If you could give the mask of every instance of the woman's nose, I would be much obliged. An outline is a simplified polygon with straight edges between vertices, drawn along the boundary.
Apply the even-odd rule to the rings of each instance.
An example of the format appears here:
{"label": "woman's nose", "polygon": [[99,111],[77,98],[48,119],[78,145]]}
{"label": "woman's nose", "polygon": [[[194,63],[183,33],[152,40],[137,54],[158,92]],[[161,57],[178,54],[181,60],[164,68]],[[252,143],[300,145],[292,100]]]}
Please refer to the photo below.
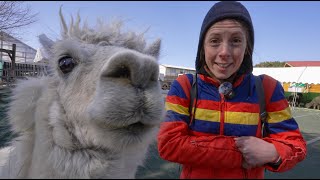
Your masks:
{"label": "woman's nose", "polygon": [[230,43],[224,42],[222,43],[221,44],[219,52],[219,55],[222,59],[224,57],[228,57],[230,56],[231,46],[228,44]]}

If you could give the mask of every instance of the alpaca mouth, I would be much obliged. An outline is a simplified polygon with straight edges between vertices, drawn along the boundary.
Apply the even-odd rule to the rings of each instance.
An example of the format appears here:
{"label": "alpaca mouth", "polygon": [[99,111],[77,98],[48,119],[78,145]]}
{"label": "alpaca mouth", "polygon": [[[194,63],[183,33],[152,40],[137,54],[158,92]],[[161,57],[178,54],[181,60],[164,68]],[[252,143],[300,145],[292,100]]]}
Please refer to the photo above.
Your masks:
{"label": "alpaca mouth", "polygon": [[145,124],[141,122],[137,122],[135,123],[134,123],[126,127],[126,129],[130,130],[134,130],[141,129],[142,130],[148,128],[153,127],[153,125]]}
{"label": "alpaca mouth", "polygon": [[117,129],[122,131],[129,132],[131,135],[135,134],[136,135],[144,133],[144,132],[153,127],[152,125],[145,124],[141,122],[138,122],[134,123],[124,127]]}
{"label": "alpaca mouth", "polygon": [[140,129],[145,127],[145,124],[144,124],[140,122],[136,122],[138,123],[134,123],[126,127],[128,129],[136,129],[140,128]]}

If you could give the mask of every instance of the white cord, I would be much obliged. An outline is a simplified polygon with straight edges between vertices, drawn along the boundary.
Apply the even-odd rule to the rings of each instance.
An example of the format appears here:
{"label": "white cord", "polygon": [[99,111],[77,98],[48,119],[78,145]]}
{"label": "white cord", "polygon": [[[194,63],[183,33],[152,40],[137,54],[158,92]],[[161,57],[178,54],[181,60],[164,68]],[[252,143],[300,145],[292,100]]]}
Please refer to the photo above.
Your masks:
{"label": "white cord", "polygon": [[[296,85],[294,89],[293,96],[291,105],[291,109],[293,112],[296,104],[297,92],[297,87]],[[307,68],[309,66],[305,66],[304,70],[300,73],[300,75],[297,80],[296,82],[299,83],[299,81],[302,75]],[[299,104],[298,105],[299,107]]]}

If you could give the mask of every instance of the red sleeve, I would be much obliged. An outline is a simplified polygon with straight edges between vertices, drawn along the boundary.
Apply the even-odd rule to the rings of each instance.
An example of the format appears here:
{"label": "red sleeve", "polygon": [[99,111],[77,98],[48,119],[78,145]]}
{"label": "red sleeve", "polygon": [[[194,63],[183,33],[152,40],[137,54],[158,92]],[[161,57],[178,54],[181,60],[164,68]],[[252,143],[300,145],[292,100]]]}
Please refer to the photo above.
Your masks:
{"label": "red sleeve", "polygon": [[198,166],[208,166],[214,168],[237,168],[241,167],[242,161],[242,155],[235,146],[234,137],[228,136],[215,135],[205,136],[192,136],[188,134],[188,127],[186,123],[180,122],[163,122],[161,125],[159,134],[158,135],[158,150],[161,157],[166,160],[182,164],[190,164]]}
{"label": "red sleeve", "polygon": [[298,129],[297,131],[288,133],[278,133],[280,134],[273,135],[269,138],[265,138],[264,140],[269,141],[267,142],[273,143],[282,160],[282,162],[277,169],[274,169],[270,166],[266,166],[267,169],[274,172],[284,172],[289,170],[293,168],[297,163],[303,161],[306,156],[307,151],[306,147],[306,143]]}
{"label": "red sleeve", "polygon": [[[285,98],[284,94],[284,90],[278,81],[269,76],[265,75],[263,81],[264,86],[270,88],[264,88],[266,93],[266,106],[267,112],[273,113],[273,117],[277,116],[278,112],[280,117],[281,115],[280,113],[284,114],[288,114],[288,117],[281,121],[278,119],[274,126],[273,123],[269,123],[269,128],[271,131],[270,136],[263,139],[268,142],[273,143],[283,162],[275,169],[270,166],[266,166],[267,169],[274,172],[283,172],[292,169],[297,163],[302,161],[306,156],[307,150],[305,141],[300,131],[297,123],[292,116],[288,103]],[[274,121],[269,117],[268,121]]]}

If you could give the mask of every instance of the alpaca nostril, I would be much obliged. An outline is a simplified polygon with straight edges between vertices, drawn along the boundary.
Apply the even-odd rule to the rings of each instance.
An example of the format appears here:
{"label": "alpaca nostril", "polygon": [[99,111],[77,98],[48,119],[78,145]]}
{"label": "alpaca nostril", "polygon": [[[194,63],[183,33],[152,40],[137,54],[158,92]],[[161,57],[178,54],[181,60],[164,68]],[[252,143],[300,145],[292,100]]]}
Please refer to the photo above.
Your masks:
{"label": "alpaca nostril", "polygon": [[158,64],[156,62],[153,58],[134,51],[123,51],[125,52],[120,52],[112,56],[104,66],[102,69],[101,77],[112,78],[112,81],[116,82],[118,78],[120,84],[126,83],[130,83],[132,86],[143,89],[157,82],[157,78],[159,70]]}
{"label": "alpaca nostril", "polygon": [[108,77],[121,78],[131,79],[130,78],[130,69],[125,65],[120,65],[114,69],[114,71],[108,74]]}

